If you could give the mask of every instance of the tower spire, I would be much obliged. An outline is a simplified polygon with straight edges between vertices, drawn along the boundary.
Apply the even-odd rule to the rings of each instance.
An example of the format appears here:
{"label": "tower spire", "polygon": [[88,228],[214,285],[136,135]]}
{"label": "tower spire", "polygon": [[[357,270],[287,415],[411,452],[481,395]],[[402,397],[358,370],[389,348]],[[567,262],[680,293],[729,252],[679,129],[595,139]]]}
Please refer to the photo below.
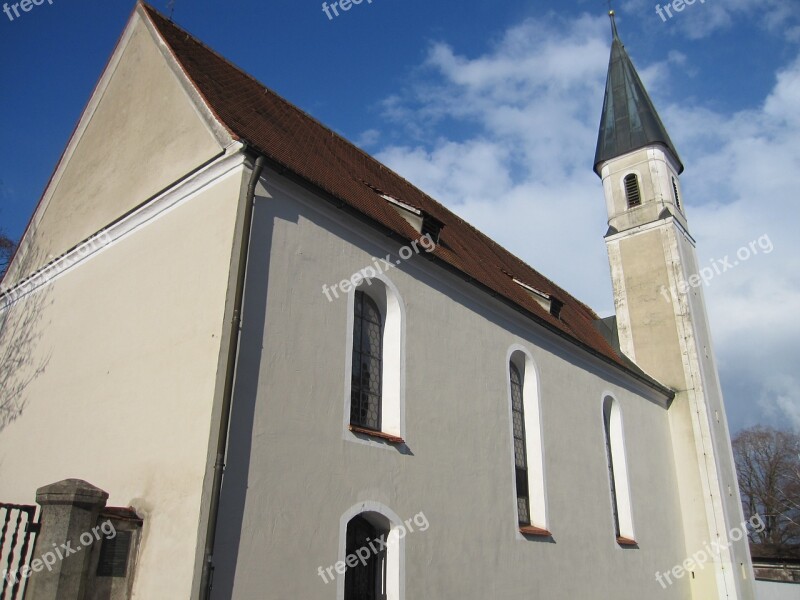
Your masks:
{"label": "tower spire", "polygon": [[667,148],[679,166],[678,173],[683,172],[683,166],[664,126],[618,34],[614,10],[609,10],[612,30],[612,44],[606,84],[606,88],[594,164],[594,171],[599,174],[599,167],[604,162],[649,145],[659,144]]}
{"label": "tower spire", "polygon": [[[611,8],[608,13],[611,23],[612,30],[612,34],[614,39],[619,39],[615,18],[615,11]],[[609,4],[610,6],[610,1]]]}

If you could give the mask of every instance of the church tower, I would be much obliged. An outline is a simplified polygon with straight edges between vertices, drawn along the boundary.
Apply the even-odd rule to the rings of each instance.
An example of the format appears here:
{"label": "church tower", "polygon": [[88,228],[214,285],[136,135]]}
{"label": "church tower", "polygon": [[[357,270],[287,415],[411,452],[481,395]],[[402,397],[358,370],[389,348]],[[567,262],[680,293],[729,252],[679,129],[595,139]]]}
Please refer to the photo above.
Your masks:
{"label": "church tower", "polygon": [[692,560],[682,577],[688,578],[694,599],[753,599],[753,576],[728,429],[699,273],[707,275],[711,267],[698,271],[695,242],[690,233],[680,179],[684,166],[622,43],[611,11],[613,39],[594,167],[603,184],[609,227],[605,237],[611,270],[620,349],[643,370],[676,392],[669,414],[687,557]]}

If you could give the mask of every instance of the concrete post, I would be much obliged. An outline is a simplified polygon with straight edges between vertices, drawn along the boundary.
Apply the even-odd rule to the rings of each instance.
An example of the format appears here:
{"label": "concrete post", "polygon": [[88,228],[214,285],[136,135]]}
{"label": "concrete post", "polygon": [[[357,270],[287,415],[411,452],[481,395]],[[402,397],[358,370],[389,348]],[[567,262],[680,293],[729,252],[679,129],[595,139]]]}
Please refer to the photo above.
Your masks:
{"label": "concrete post", "polygon": [[[41,507],[41,531],[37,537],[31,565],[32,573],[26,593],[26,600],[82,600],[84,596],[91,553],[85,543],[90,536],[93,541],[92,529],[97,526],[98,513],[106,504],[108,493],[82,480],[68,479],[37,489],[36,501]],[[81,543],[81,535],[90,532]]]}

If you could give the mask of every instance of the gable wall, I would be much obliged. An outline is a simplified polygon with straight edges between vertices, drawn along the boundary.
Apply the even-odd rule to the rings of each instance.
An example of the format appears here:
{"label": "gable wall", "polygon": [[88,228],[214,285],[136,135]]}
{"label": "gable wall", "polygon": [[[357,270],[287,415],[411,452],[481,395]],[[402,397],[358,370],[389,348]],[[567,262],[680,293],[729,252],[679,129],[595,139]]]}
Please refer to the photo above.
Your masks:
{"label": "gable wall", "polygon": [[23,242],[29,253],[21,253],[10,269],[4,284],[9,285],[78,244],[188,173],[220,154],[226,142],[206,124],[160,50],[148,28],[138,15],[134,15],[74,134],[34,216]]}

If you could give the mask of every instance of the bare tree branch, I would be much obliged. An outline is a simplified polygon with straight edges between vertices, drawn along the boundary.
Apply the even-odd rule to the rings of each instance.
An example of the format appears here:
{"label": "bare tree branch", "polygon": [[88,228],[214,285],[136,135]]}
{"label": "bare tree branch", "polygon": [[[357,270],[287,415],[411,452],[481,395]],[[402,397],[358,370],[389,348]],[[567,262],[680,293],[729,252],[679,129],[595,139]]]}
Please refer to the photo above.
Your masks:
{"label": "bare tree branch", "polygon": [[750,538],[753,543],[786,545],[800,543],[800,435],[793,432],[758,426],[740,432],[732,441],[744,511],[747,518],[760,514],[766,525],[763,531],[750,531]]}
{"label": "bare tree branch", "polygon": [[8,267],[15,250],[16,246],[15,242],[8,237],[0,230],[0,279],[2,278],[5,272]]}
{"label": "bare tree branch", "polygon": [[[6,295],[0,294],[0,432],[22,414],[28,399],[30,384],[43,373],[50,359],[50,351],[43,349],[40,345],[45,325],[41,321],[47,305],[51,303],[48,288],[33,291],[13,301]],[[0,236],[0,275],[8,266],[8,262],[13,254],[15,246],[6,236]],[[26,256],[18,257],[20,272],[29,276],[36,264],[36,255],[31,252]],[[3,292],[12,287],[3,285]],[[3,256],[9,257],[3,262]]]}

